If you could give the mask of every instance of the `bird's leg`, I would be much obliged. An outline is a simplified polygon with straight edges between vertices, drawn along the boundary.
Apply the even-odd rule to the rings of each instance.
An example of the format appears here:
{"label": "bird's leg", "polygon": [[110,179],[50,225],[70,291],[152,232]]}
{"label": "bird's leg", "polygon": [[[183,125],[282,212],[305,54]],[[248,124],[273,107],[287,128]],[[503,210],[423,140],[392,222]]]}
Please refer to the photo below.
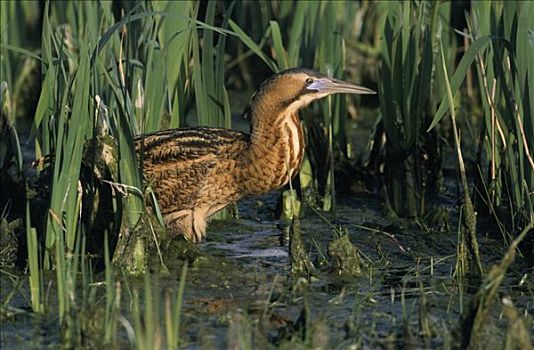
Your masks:
{"label": "bird's leg", "polygon": [[[189,241],[196,243],[200,242],[206,235],[206,228],[208,217],[214,213],[209,214],[209,210],[207,207],[202,207],[194,209],[184,210],[171,213],[164,216],[164,222],[167,229],[171,234],[171,239],[181,234]],[[220,205],[217,209],[220,210]]]}
{"label": "bird's leg", "polygon": [[193,240],[193,242],[197,243],[201,241],[206,235],[207,217],[207,207],[200,207],[202,208],[197,208],[192,211],[191,220],[191,225],[192,231],[196,240]]}
{"label": "bird's leg", "polygon": [[182,234],[188,241],[195,243],[199,242],[202,238],[202,234],[197,234],[194,229],[193,222],[193,210],[183,210],[171,213],[164,216],[164,222],[166,227],[172,238]]}

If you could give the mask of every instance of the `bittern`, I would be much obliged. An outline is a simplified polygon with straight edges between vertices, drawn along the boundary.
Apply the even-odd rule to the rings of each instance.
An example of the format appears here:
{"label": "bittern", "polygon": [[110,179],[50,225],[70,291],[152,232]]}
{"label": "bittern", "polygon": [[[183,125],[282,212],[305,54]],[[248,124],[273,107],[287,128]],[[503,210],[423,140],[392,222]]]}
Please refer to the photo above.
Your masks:
{"label": "bittern", "polygon": [[274,75],[264,81],[252,97],[248,110],[250,121],[250,135],[234,130],[209,127],[194,127],[168,130],[140,136],[136,140],[136,150],[143,153],[143,168],[146,181],[151,184],[156,196],[167,228],[175,236],[182,233],[189,241],[198,242],[205,238],[207,221],[218,211],[246,196],[263,194],[281,187],[288,183],[299,171],[303,158],[305,142],[298,114],[299,110],[314,101],[335,93],[364,94],[375,94],[373,90],[352,83],[330,78],[313,70],[296,68],[287,70]]}

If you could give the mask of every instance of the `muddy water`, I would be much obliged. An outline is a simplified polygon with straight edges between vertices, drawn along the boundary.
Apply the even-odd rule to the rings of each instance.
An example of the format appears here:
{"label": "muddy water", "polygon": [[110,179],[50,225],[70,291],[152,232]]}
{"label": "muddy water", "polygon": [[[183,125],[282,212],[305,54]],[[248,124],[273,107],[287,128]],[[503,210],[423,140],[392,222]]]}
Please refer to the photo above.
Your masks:
{"label": "muddy water", "polygon": [[[184,347],[193,349],[226,348],[238,344],[238,334],[246,334],[254,348],[269,348],[290,346],[332,348],[420,347],[424,348],[445,347],[453,341],[453,331],[457,328],[460,312],[460,301],[466,306],[470,297],[467,286],[462,301],[453,275],[455,261],[456,239],[449,233],[436,232],[385,218],[378,199],[368,195],[351,196],[350,200],[342,198],[335,218],[329,217],[330,224],[309,209],[301,222],[302,235],[309,255],[318,272],[308,280],[291,278],[285,224],[272,219],[276,195],[244,200],[239,205],[240,219],[214,222],[209,226],[207,241],[198,246],[203,254],[193,261],[187,276],[180,337],[184,340]],[[56,318],[39,317],[29,313],[28,289],[24,286],[10,302],[11,311],[20,314],[2,319],[2,349],[57,347],[60,338]],[[361,250],[367,265],[364,275],[357,278],[341,277],[331,271],[330,261],[325,248],[339,233],[332,229],[332,224],[347,232],[351,241]],[[509,295],[522,312],[533,313],[532,288],[518,285],[522,275],[529,270],[517,264],[507,279],[500,295]],[[170,253],[166,260],[171,274],[159,277],[159,285],[164,290],[177,289],[183,260]],[[507,323],[499,317],[500,307],[495,307],[493,321],[487,326],[489,343],[500,347]],[[480,239],[486,262],[497,261],[502,253],[500,241],[488,235]],[[6,275],[2,273],[2,299],[12,284]],[[124,347],[130,347],[125,331],[119,327]],[[142,281],[131,280],[131,287],[142,289]]]}
{"label": "muddy water", "polygon": [[[312,261],[317,269],[317,274],[308,281],[291,279],[284,224],[272,220],[275,196],[269,196],[244,201],[239,204],[241,220],[213,223],[208,230],[208,242],[201,244],[201,249],[216,259],[209,262],[200,262],[190,270],[186,287],[184,329],[182,336],[189,348],[225,348],[235,343],[235,333],[250,333],[253,345],[260,348],[298,344],[322,348],[401,347],[430,348],[451,345],[459,321],[461,304],[466,307],[473,289],[464,285],[463,299],[458,291],[458,281],[452,277],[455,263],[456,239],[449,233],[438,232],[384,218],[378,199],[368,196],[360,196],[343,201],[329,224],[309,209],[301,224],[302,234]],[[367,259],[366,273],[358,278],[343,278],[333,273],[326,252],[326,245],[337,237],[331,223],[347,231],[350,239]],[[528,287],[516,288],[525,269],[518,265],[502,290],[504,295],[511,295],[515,304],[532,315],[532,290]],[[498,318],[500,307],[495,307],[494,322],[488,325],[488,344],[501,346],[506,322]],[[489,237],[481,238],[481,251],[485,252],[486,264],[499,259],[502,253],[500,242]],[[175,264],[171,274],[178,275],[180,264]]]}
{"label": "muddy water", "polygon": [[[252,348],[337,348],[341,349],[382,348],[445,348],[454,343],[462,307],[466,308],[478,282],[460,281],[453,277],[456,258],[456,236],[457,218],[455,184],[449,184],[450,191],[435,200],[448,218],[449,231],[441,232],[423,224],[412,224],[387,217],[378,197],[363,193],[340,196],[335,215],[323,218],[307,207],[300,224],[306,251],[317,270],[311,278],[292,278],[288,252],[287,224],[273,219],[278,194],[243,200],[238,204],[240,219],[213,222],[209,225],[207,241],[199,245],[201,255],[191,260],[186,282],[180,335],[184,349],[214,349],[237,348],[247,344]],[[7,349],[56,348],[61,344],[54,284],[47,284],[47,303],[51,312],[42,317],[31,314],[28,285],[24,282],[9,301],[9,315],[2,315],[0,348]],[[332,262],[327,253],[328,244],[345,232],[360,251],[367,265],[361,277],[343,277],[332,271]],[[532,278],[532,268],[516,263],[511,269],[502,286],[500,296],[509,296],[521,312],[529,315],[531,328],[534,309]],[[479,242],[486,268],[500,259],[505,248],[498,232],[492,230],[480,230]],[[502,348],[507,323],[500,315],[501,309],[497,302],[487,328],[487,348]],[[184,259],[172,253],[165,258],[170,274],[159,278],[155,286],[164,291],[177,289]],[[2,303],[6,300],[21,274],[14,271],[14,279],[6,273],[0,273]],[[125,328],[118,326],[120,348],[132,347]],[[131,322],[131,309],[127,293],[123,293],[122,314]],[[143,291],[143,280],[129,279],[122,284]],[[101,297],[94,308],[105,309],[105,299]],[[95,280],[101,281],[105,278],[100,275]],[[98,292],[104,294],[104,286]]]}

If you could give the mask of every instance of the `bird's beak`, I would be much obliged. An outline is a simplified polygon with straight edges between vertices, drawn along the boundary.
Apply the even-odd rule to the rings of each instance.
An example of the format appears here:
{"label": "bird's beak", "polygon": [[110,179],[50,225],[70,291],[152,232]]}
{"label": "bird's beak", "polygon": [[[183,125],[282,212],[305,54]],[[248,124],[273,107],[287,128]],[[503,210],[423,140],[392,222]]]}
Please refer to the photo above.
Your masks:
{"label": "bird's beak", "polygon": [[362,86],[348,82],[340,80],[327,78],[317,78],[314,82],[307,87],[308,90],[314,90],[320,93],[323,93],[328,95],[338,93],[365,94],[376,94],[376,92],[372,90]]}

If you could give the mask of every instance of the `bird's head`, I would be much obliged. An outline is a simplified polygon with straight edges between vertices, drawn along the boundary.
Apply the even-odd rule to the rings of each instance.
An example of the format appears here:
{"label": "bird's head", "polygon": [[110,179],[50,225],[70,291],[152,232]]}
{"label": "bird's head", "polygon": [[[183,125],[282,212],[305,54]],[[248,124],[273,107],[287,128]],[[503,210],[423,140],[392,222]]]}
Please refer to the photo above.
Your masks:
{"label": "bird's head", "polygon": [[280,112],[281,111],[293,113],[306,106],[314,101],[336,93],[359,94],[375,94],[376,92],[370,89],[348,82],[332,78],[311,69],[295,68],[280,72],[272,76],[262,83],[260,87],[252,99],[251,108],[258,107]]}

